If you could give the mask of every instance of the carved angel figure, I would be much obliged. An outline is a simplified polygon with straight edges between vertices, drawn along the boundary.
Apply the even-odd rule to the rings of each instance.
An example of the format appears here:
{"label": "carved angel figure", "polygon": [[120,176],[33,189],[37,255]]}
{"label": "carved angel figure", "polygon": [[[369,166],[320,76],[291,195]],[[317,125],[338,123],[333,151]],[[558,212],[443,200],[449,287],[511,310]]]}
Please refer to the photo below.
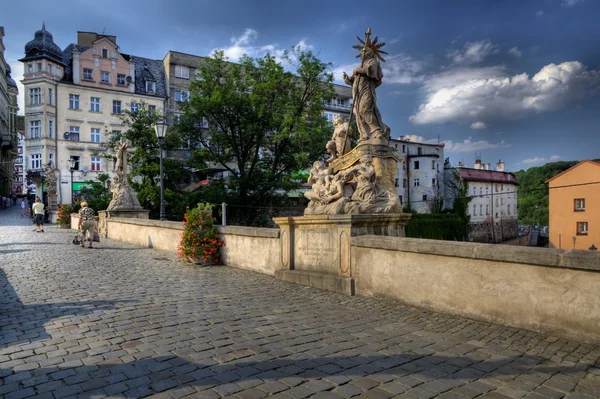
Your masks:
{"label": "carved angel figure", "polygon": [[326,149],[331,156],[327,161],[329,163],[342,156],[349,152],[351,146],[349,134],[349,123],[344,121],[344,119],[339,116],[334,116],[333,123],[335,127],[334,132],[331,139],[327,144]]}

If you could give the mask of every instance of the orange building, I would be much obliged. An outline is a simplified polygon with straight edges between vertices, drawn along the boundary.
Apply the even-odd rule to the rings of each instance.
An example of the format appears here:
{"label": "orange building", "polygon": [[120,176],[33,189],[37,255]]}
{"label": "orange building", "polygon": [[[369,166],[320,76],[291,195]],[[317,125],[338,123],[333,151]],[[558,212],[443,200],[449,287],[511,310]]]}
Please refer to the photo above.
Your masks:
{"label": "orange building", "polygon": [[549,238],[550,248],[589,250],[591,246],[600,247],[600,162],[585,160],[546,181],[549,186]]}

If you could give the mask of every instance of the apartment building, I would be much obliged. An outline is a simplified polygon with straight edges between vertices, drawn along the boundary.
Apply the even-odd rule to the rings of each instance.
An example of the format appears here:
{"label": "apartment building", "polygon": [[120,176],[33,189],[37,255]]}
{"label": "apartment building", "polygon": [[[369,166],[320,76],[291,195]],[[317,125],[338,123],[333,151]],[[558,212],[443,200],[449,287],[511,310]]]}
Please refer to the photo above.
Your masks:
{"label": "apartment building", "polygon": [[11,76],[11,70],[5,59],[4,54],[5,50],[4,41],[5,32],[4,27],[0,26],[0,196],[8,196],[12,193],[14,176],[15,172],[14,167],[14,160],[17,156],[18,147],[17,126],[17,113],[19,109],[17,103],[18,88],[16,83]]}
{"label": "apartment building", "polygon": [[421,213],[428,213],[441,210],[444,193],[444,172],[443,168],[444,148],[444,143],[425,143],[412,141],[405,136],[400,136],[399,138],[390,140],[390,145],[398,151],[398,155],[402,160],[398,165],[398,170],[396,178],[396,188],[403,207],[410,208],[412,212]]}
{"label": "apartment building", "polygon": [[465,167],[459,162],[457,167],[453,168],[447,159],[444,166],[445,177],[446,207],[451,208],[453,200],[459,195],[459,188],[463,182],[467,182],[467,195],[470,199],[467,210],[471,223],[471,234],[474,241],[495,243],[502,242],[517,236],[518,232],[517,215],[517,180],[515,174],[505,171],[505,163],[499,160],[494,171],[489,163],[482,163],[481,159],[477,158],[472,169]]}
{"label": "apartment building", "polygon": [[[53,40],[53,36],[43,25],[41,30],[35,32],[34,39],[25,45],[25,57],[20,60],[24,65],[24,74],[22,82],[25,88],[26,157],[24,163],[30,179],[34,179],[38,196],[41,191],[43,165],[50,161],[58,171],[57,203],[70,203],[73,199],[77,200],[81,186],[88,180],[96,180],[98,174],[107,173],[112,176],[114,165],[110,160],[102,156],[104,150],[101,145],[109,139],[110,135],[123,129],[120,113],[126,109],[136,112],[141,102],[147,103],[151,109],[162,112],[167,94],[163,62],[120,52],[116,37],[92,32],[77,32],[77,43],[71,43],[62,50]],[[76,160],[72,179],[68,164],[69,159]]]}
{"label": "apartment building", "polygon": [[600,247],[600,162],[585,160],[546,181],[549,188],[549,242],[551,248],[587,250]]}

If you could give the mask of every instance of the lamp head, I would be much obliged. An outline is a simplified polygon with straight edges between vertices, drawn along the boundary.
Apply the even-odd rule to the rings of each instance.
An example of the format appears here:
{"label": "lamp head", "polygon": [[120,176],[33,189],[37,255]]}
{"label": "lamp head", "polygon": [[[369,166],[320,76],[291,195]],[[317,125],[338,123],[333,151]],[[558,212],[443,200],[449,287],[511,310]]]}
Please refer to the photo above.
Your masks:
{"label": "lamp head", "polygon": [[68,164],[70,170],[74,170],[76,162],[76,160],[72,158],[71,157],[68,161],[67,160]]}
{"label": "lamp head", "polygon": [[163,118],[162,118],[156,122],[154,126],[155,132],[158,139],[160,140],[164,139],[165,136],[167,131],[167,124],[165,119]]}

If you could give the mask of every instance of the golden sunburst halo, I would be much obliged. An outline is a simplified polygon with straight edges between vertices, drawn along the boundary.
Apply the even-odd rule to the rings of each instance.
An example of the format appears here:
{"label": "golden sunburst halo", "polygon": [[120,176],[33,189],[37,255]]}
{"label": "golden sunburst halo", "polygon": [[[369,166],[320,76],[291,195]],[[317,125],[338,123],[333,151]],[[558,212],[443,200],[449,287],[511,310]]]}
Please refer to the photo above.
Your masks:
{"label": "golden sunburst halo", "polygon": [[356,58],[363,58],[367,50],[373,53],[377,58],[383,62],[386,60],[380,54],[389,54],[381,49],[385,44],[384,42],[378,43],[379,38],[377,36],[371,41],[370,37],[371,33],[371,28],[368,28],[365,34],[365,40],[363,40],[357,36],[358,41],[362,44],[351,46],[360,51]]}

